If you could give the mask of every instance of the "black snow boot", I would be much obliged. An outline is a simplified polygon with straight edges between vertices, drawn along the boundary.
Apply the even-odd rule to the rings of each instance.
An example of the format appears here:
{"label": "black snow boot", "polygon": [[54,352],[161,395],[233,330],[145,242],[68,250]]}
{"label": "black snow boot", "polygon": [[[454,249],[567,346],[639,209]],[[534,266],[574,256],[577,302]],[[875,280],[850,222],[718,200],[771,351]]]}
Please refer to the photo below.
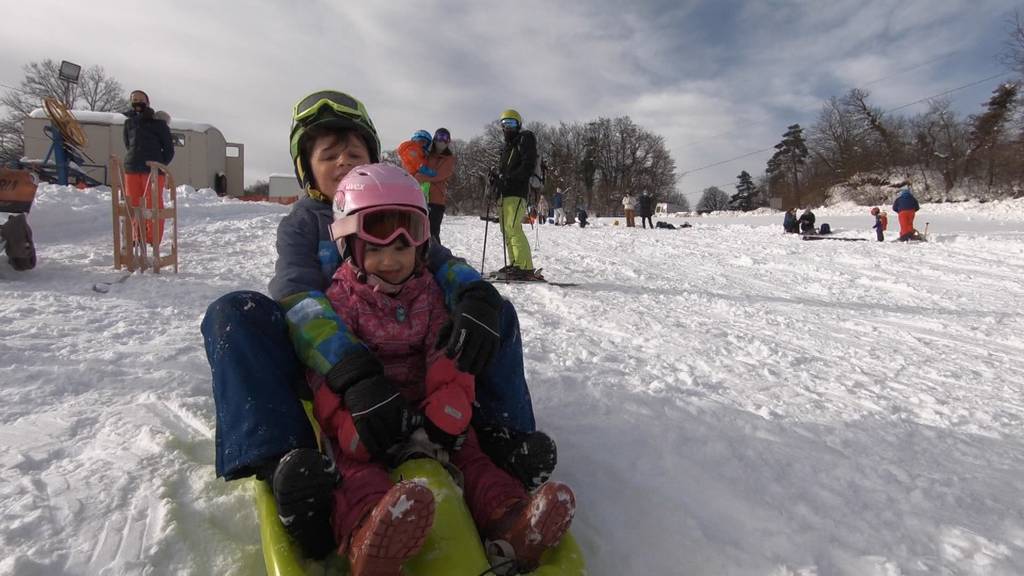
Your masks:
{"label": "black snow boot", "polygon": [[340,481],[336,466],[330,458],[317,450],[308,448],[299,448],[291,451],[284,456],[268,478],[271,482],[279,517],[286,531],[299,546],[308,558],[321,559],[337,549],[330,522],[333,503],[333,491]]}
{"label": "black snow boot", "polygon": [[557,463],[557,451],[555,443],[551,437],[542,431],[518,432],[504,426],[478,428],[477,432],[481,448],[495,463],[521,481],[528,490],[533,490],[548,480]]}

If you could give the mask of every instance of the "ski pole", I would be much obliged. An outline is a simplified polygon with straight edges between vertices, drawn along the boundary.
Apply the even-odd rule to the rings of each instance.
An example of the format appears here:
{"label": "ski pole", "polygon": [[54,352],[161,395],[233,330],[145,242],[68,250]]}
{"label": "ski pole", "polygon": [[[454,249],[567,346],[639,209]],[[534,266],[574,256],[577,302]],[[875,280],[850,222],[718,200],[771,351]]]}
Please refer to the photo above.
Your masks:
{"label": "ski pole", "polygon": [[926,222],[926,225],[925,230],[923,235],[926,239],[927,238],[928,230],[930,223],[931,222]]}
{"label": "ski pole", "polygon": [[490,187],[485,183],[485,202],[486,206],[485,211],[485,234],[482,253],[480,272],[481,276],[484,276],[485,270],[484,268],[485,264],[486,250],[487,244],[491,202],[490,201]]}

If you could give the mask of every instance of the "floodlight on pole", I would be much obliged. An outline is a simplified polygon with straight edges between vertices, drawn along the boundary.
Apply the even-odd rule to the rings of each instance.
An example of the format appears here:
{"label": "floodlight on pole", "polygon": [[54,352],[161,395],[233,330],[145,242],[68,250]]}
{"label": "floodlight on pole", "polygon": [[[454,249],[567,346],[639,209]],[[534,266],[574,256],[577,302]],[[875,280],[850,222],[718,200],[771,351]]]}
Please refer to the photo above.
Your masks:
{"label": "floodlight on pole", "polygon": [[59,70],[59,79],[63,82],[65,87],[64,102],[65,106],[69,109],[73,108],[76,97],[75,90],[71,87],[78,84],[80,74],[81,70],[81,66],[62,59]]}

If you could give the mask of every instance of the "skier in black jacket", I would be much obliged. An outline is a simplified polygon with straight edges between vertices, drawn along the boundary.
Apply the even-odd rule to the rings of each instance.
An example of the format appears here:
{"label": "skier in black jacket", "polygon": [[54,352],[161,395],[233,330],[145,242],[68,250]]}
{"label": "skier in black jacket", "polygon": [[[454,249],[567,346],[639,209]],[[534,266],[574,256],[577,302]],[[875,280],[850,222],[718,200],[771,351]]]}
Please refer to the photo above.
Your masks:
{"label": "skier in black jacket", "polygon": [[[163,112],[156,112],[150,107],[148,95],[144,91],[136,90],[131,93],[131,109],[123,113],[126,117],[123,129],[123,138],[126,151],[124,164],[126,193],[133,206],[140,206],[146,192],[150,169],[146,162],[153,161],[168,165],[172,161],[175,151],[168,124],[169,116]],[[162,236],[162,221],[156,235],[147,221],[146,241],[154,245],[158,244]],[[165,184],[162,173],[159,177],[158,188],[162,193],[156,195],[157,207],[163,208],[162,190]],[[153,200],[150,196],[146,203],[147,208],[153,208]]]}
{"label": "skier in black jacket", "polygon": [[497,194],[501,199],[501,224],[510,264],[498,272],[507,274],[510,279],[525,280],[544,280],[534,268],[528,239],[522,228],[522,223],[527,211],[527,195],[529,191],[529,180],[534,171],[537,156],[536,137],[531,131],[522,129],[522,118],[516,110],[508,109],[501,114],[500,121],[504,135],[505,143],[493,180]]}

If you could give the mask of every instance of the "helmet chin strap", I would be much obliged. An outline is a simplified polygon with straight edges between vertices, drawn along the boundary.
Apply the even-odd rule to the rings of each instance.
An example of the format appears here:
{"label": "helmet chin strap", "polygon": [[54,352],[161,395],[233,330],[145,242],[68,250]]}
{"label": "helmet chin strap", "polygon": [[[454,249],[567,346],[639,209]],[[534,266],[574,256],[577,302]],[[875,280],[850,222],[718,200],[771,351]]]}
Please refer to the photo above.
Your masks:
{"label": "helmet chin strap", "polygon": [[376,275],[367,273],[364,269],[357,267],[357,279],[373,287],[374,291],[394,296],[399,293],[410,279],[417,275],[419,267],[415,268],[406,278],[397,283],[391,283]]}

